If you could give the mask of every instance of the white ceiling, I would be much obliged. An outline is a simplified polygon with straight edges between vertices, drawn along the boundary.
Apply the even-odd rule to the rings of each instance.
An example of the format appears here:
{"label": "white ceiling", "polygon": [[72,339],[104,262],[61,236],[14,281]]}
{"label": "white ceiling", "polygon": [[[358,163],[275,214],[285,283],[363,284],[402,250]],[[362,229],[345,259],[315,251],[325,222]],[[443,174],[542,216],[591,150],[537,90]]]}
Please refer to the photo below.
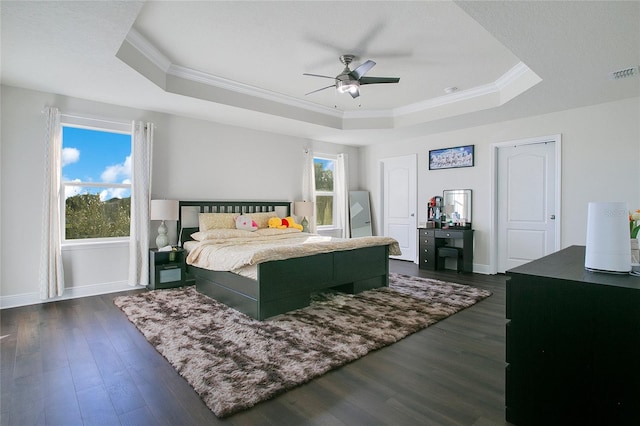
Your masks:
{"label": "white ceiling", "polygon": [[[445,130],[556,111],[640,95],[640,77],[616,80],[609,78],[609,72],[640,65],[640,2],[525,2],[375,1],[363,2],[287,1],[61,2],[4,1],[0,2],[3,84],[327,141],[358,145],[389,142]],[[335,76],[344,68],[337,58],[342,54],[356,54],[355,66],[369,58],[378,63],[366,76],[400,77],[400,83],[361,86],[361,96],[355,99],[331,89],[305,96],[307,92],[332,84],[332,80],[301,75],[307,73]],[[445,88],[454,86],[459,90],[447,95]]]}

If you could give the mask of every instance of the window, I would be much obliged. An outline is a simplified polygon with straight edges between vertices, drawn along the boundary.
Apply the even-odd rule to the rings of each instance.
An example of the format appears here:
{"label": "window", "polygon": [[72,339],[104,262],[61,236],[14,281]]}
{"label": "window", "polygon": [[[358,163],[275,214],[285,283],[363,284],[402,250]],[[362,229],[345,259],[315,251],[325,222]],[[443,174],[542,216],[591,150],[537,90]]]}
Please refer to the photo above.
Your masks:
{"label": "window", "polygon": [[63,115],[62,126],[62,157],[61,184],[63,193],[64,213],[60,215],[62,219],[63,242],[72,242],[80,240],[127,240],[130,232],[131,193],[131,133],[130,126],[123,123],[115,123],[101,128],[74,125],[66,123]]}
{"label": "window", "polygon": [[335,199],[334,178],[335,160],[326,158],[314,157],[315,191],[316,215],[316,223],[318,227],[334,227],[335,207],[336,206]]}

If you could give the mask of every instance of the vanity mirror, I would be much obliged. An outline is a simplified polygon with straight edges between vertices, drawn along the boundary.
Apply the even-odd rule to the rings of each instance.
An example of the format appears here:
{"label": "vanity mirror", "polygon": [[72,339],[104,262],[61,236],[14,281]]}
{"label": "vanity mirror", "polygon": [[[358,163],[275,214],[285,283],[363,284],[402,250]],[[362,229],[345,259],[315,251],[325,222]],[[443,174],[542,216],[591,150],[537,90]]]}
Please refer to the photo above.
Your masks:
{"label": "vanity mirror", "polygon": [[472,190],[468,189],[459,189],[455,190],[443,190],[443,206],[442,210],[444,217],[442,221],[443,227],[447,227],[454,229],[471,229],[472,213]]}

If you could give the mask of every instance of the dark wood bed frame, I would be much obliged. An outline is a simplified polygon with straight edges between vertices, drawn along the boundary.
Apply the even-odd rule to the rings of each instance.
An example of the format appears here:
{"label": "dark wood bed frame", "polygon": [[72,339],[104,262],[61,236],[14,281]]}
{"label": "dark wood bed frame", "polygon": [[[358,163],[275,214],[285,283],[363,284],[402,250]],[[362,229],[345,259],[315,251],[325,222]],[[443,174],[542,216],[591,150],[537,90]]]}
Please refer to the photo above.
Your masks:
{"label": "dark wood bed frame", "polygon": [[[311,293],[330,288],[353,294],[375,288],[388,286],[389,266],[389,246],[376,246],[351,250],[347,250],[258,264],[257,280],[252,279],[229,272],[213,271],[187,265],[187,274],[193,277],[198,291],[256,319],[262,320],[309,305]],[[286,210],[286,216],[290,215],[290,202],[211,201],[180,201],[178,231],[182,242],[191,240],[190,235],[199,228],[183,228],[183,207],[198,207],[201,213],[239,213],[267,212],[282,209]]]}

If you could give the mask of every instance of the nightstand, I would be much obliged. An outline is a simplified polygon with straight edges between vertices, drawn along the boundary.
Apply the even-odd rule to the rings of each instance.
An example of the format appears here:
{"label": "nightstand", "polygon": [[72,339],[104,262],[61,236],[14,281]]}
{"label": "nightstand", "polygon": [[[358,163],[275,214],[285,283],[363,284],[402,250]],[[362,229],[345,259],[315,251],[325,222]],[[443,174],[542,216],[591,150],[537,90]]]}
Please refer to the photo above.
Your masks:
{"label": "nightstand", "polygon": [[156,249],[149,249],[149,264],[150,270],[149,289],[153,290],[170,288],[184,286],[185,282],[186,269],[185,262],[186,253],[184,249],[179,248],[173,251],[159,251]]}

